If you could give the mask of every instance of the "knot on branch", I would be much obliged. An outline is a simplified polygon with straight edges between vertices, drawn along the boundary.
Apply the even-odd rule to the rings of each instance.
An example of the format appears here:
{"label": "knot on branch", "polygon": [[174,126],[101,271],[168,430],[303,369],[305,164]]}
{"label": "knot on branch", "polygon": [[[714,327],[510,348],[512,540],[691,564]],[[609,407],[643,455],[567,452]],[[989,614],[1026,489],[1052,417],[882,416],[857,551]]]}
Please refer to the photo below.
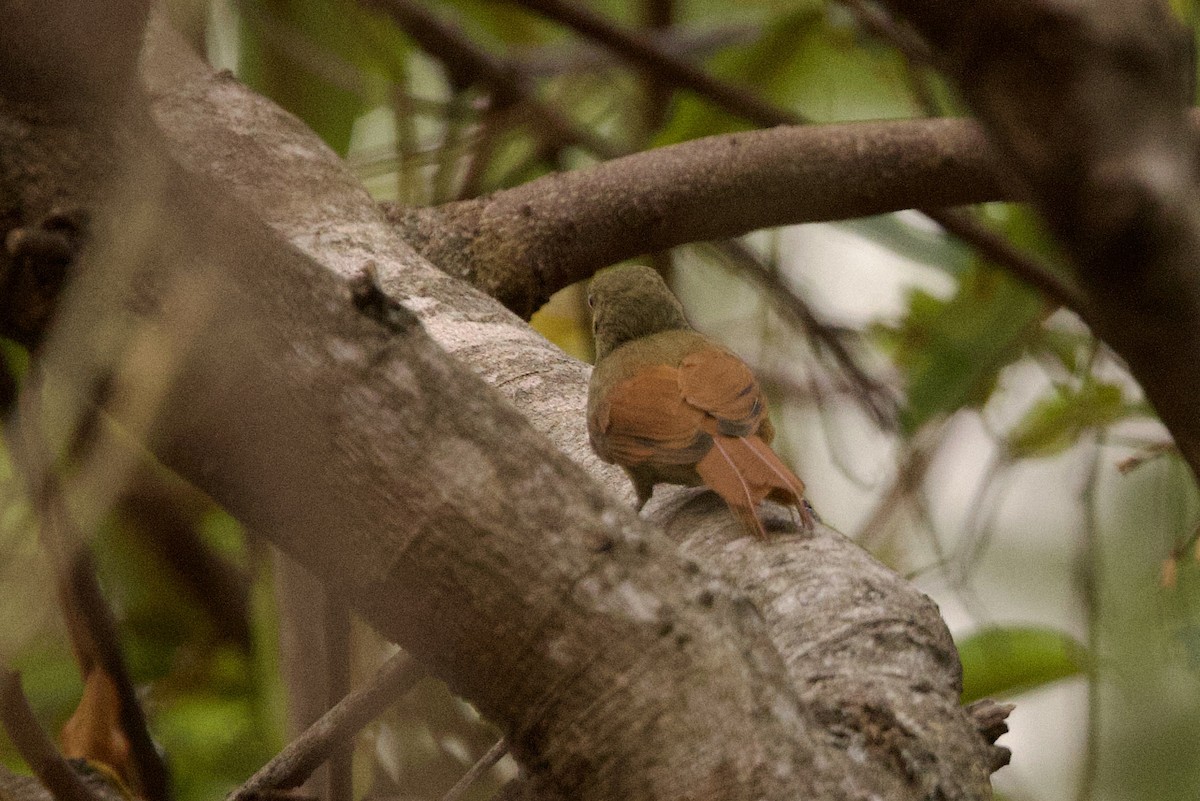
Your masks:
{"label": "knot on branch", "polygon": [[387,294],[379,284],[375,264],[369,264],[356,276],[350,282],[351,300],[357,310],[395,334],[401,334],[420,322],[413,313]]}
{"label": "knot on branch", "polygon": [[0,257],[0,334],[33,350],[40,343],[51,319],[70,267],[75,261],[86,239],[87,213],[81,209],[64,210],[56,208],[34,225],[13,227],[4,233],[4,247]]}
{"label": "knot on branch", "polygon": [[996,741],[1009,730],[1006,721],[1008,716],[1015,708],[1015,704],[998,702],[992,699],[982,699],[967,706],[966,712],[981,735],[989,745],[989,762],[991,771],[995,772],[1011,762],[1011,750],[1003,746],[996,745]]}

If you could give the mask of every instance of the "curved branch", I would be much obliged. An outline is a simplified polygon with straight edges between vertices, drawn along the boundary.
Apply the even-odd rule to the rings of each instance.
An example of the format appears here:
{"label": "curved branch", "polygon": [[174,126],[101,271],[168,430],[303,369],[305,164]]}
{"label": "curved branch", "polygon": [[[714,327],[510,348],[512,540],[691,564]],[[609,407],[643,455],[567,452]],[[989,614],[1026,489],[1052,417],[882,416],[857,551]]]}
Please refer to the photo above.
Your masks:
{"label": "curved branch", "polygon": [[965,119],[938,119],[788,127],[715,136],[639,153],[573,172],[552,174],[489,196],[421,210],[388,205],[389,218],[398,223],[406,239],[431,261],[450,273],[468,280],[526,317],[558,289],[587,277],[601,267],[643,254],[683,244],[725,238],[780,225],[845,219],[922,206],[937,207],[1018,198],[997,180],[997,158],[979,125]]}
{"label": "curved branch", "polygon": [[40,725],[22,689],[20,674],[0,667],[0,722],[20,755],[56,801],[99,801],[99,797],[83,781],[58,750]]}

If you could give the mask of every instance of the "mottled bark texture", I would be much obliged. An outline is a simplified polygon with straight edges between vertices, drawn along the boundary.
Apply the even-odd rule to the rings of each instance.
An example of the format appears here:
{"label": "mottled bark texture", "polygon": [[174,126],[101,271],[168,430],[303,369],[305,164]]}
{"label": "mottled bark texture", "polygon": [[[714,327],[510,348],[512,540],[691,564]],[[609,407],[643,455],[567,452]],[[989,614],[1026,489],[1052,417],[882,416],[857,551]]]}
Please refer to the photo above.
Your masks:
{"label": "mottled bark texture", "polygon": [[[47,122],[35,96],[13,103],[0,73],[0,193],[7,207],[36,219],[58,198],[46,185],[69,184],[76,199],[96,207],[99,221],[42,357],[47,376],[84,394],[103,386],[106,410],[186,477],[340,593],[374,627],[403,646],[502,728],[528,775],[520,791],[537,798],[751,799],[986,798],[992,748],[956,703],[959,677],[954,649],[931,601],[830,530],[751,543],[709,494],[663,493],[656,515],[692,544],[683,550],[591,478],[619,487],[621,480],[589,454],[582,431],[586,368],[557,352],[498,304],[431,267],[399,240],[366,193],[310,132],[280,110],[192,60],[163,28],[154,28],[143,71],[165,146],[134,95],[118,117]],[[370,267],[407,308],[379,302],[356,309],[349,285]],[[436,339],[503,393],[524,417],[436,345]],[[0,28],[18,37],[24,20],[0,6]],[[57,86],[58,94],[92,96],[90,79]],[[75,150],[44,145],[55,134],[80,143]],[[44,5],[44,14],[68,16],[74,3]],[[785,584],[774,580],[775,565],[788,566]],[[118,69],[108,80],[130,83]]]}
{"label": "mottled bark texture", "polygon": [[1187,118],[1194,76],[1189,37],[1164,0],[990,0],[970,3],[885,0],[887,5],[922,33],[988,129],[1077,265],[1078,282],[1093,304],[1092,326],[1127,362],[1194,471],[1200,476],[1200,362],[1194,357],[1200,350],[1200,199],[1196,132]]}

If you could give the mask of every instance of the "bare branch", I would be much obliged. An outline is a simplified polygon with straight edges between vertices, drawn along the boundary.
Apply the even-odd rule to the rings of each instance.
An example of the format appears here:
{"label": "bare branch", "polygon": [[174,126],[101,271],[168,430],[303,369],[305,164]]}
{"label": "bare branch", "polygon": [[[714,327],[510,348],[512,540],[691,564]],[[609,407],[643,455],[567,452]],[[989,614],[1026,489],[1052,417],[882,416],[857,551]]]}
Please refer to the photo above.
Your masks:
{"label": "bare branch", "polygon": [[949,232],[975,248],[981,255],[995,263],[1003,266],[1017,277],[1043,293],[1052,301],[1074,311],[1087,321],[1092,313],[1090,300],[1075,284],[1050,271],[1041,261],[1020,250],[1002,236],[984,227],[978,220],[966,213],[948,209],[932,210],[926,209],[925,214]]}
{"label": "bare branch", "polygon": [[151,801],[168,801],[173,797],[169,772],[150,735],[145,715],[125,662],[112,611],[100,588],[90,550],[85,547],[75,557],[69,580],[72,608],[81,615],[89,639],[95,649],[92,655],[114,683],[120,702],[120,726],[129,742],[131,759],[136,771],[136,782],[142,794]]}
{"label": "bare branch", "polygon": [[[171,801],[170,775],[150,736],[145,715],[126,664],[113,612],[101,589],[85,531],[78,530],[78,518],[69,511],[63,481],[38,432],[48,424],[41,413],[41,380],[35,377],[28,382],[20,400],[17,418],[10,428],[11,453],[23,476],[38,514],[40,540],[52,563],[60,607],[65,619],[74,656],[85,682],[94,670],[103,670],[113,687],[119,706],[117,713],[120,734],[128,743],[130,763],[110,766],[131,782],[148,801]],[[90,429],[95,436],[101,429],[93,425]]]}
{"label": "bare branch", "polygon": [[733,239],[712,244],[714,248],[741,272],[764,289],[768,298],[781,314],[810,338],[818,349],[826,351],[845,375],[850,387],[850,394],[872,418],[875,424],[886,430],[894,430],[898,419],[897,395],[894,391],[868,375],[849,352],[838,333],[821,324],[807,304],[780,280],[778,273],[767,268],[748,248]]}
{"label": "bare branch", "polygon": [[478,760],[442,798],[441,801],[458,801],[462,796],[476,781],[496,764],[508,751],[508,745],[504,738],[501,738]]}
{"label": "bare branch", "polygon": [[750,91],[713,77],[705,71],[667,53],[645,34],[621,28],[581,5],[557,0],[509,0],[572,29],[584,36],[600,43],[637,65],[650,77],[692,90],[719,103],[723,108],[763,127],[800,124],[805,122],[800,115],[780,108],[756,96]]}
{"label": "bare branch", "polygon": [[362,727],[371,722],[409,690],[426,672],[406,653],[397,652],[379,669],[368,685],[347,695],[297,738],[290,743],[275,757],[230,795],[230,801],[245,801],[256,798],[269,791],[293,789],[304,783],[314,770],[349,743]]}
{"label": "bare branch", "polygon": [[[327,734],[328,749],[325,757],[329,763],[326,801],[353,801],[353,781],[352,768],[355,734],[367,722],[380,714],[385,707],[405,693],[420,676],[422,671],[414,670],[410,681],[393,681],[389,663],[383,666],[372,681],[372,685],[396,686],[395,692],[371,705],[363,705],[364,714],[358,717],[348,713],[343,717],[330,719],[323,717],[315,723],[310,732],[323,724]],[[326,705],[330,715],[344,701],[350,703],[351,681],[352,635],[350,610],[335,593],[325,588],[323,623],[326,671]],[[281,785],[289,789],[303,783],[311,773],[302,776],[299,783]],[[348,720],[351,725],[341,725]]]}
{"label": "bare branch", "polygon": [[364,6],[383,11],[424,50],[443,64],[452,83],[459,91],[477,83],[487,87],[499,111],[523,106],[537,122],[532,128],[534,134],[557,146],[576,144],[605,157],[617,156],[617,150],[587,129],[577,125],[556,108],[541,101],[527,84],[527,78],[514,66],[477,45],[457,27],[412,0],[361,0]]}
{"label": "bare branch", "polygon": [[87,787],[54,746],[39,724],[22,690],[20,676],[16,672],[0,669],[0,720],[18,752],[56,801],[101,801],[98,797]]}
{"label": "bare branch", "polygon": [[853,13],[856,19],[864,28],[885,41],[889,42],[898,50],[914,65],[932,66],[933,56],[926,42],[910,28],[899,23],[885,11],[868,0],[838,0]]}
{"label": "bare branch", "polygon": [[581,170],[547,176],[483,198],[427,209],[388,207],[389,217],[400,225],[407,239],[440,268],[466,279],[527,317],[556,290],[590,276],[598,268],[646,253],[688,243],[729,237],[780,225],[843,219],[909,208],[948,206],[1013,197],[995,178],[996,158],[980,128],[968,120],[931,120],[792,127],[715,136],[640,153]]}
{"label": "bare branch", "polygon": [[[606,48],[584,41],[574,41],[515,51],[520,55],[514,64],[523,74],[532,78],[544,78],[579,72],[591,72],[624,65],[625,61]],[[754,41],[761,35],[761,30],[755,25],[728,24],[710,29],[694,29],[677,25],[667,29],[648,29],[644,33],[664,52],[678,59],[703,58],[732,45],[744,45]]]}

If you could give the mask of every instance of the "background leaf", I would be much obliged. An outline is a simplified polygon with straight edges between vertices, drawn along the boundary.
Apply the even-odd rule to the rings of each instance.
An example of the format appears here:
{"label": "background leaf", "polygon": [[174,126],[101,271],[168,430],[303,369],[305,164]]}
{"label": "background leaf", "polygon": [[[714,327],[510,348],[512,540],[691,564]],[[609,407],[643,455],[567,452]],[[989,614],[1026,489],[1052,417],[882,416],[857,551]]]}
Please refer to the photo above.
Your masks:
{"label": "background leaf", "polygon": [[982,698],[1008,695],[1038,687],[1086,672],[1089,661],[1085,648],[1066,634],[1049,628],[1013,626],[989,628],[976,632],[957,643],[964,673],[962,703],[966,704]]}

